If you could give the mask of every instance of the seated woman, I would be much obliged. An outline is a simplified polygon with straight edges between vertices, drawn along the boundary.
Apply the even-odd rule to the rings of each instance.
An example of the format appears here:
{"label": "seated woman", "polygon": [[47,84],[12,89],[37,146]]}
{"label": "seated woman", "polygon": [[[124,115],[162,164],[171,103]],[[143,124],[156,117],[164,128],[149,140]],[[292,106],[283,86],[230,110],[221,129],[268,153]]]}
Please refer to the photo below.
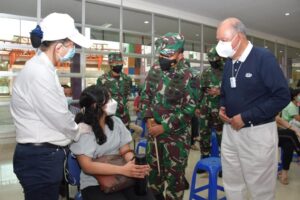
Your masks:
{"label": "seated woman", "polygon": [[[113,116],[116,110],[117,104],[110,96],[106,88],[93,85],[84,90],[81,95],[79,104],[82,108],[82,113],[79,113],[76,117],[76,123],[83,122],[90,128],[90,133],[81,136],[78,142],[72,144],[70,148],[71,150],[76,156],[82,170],[80,177],[80,184],[82,195],[84,200],[106,199],[126,200],[145,199],[155,199],[149,189],[148,192],[145,196],[136,196],[133,186],[120,191],[107,194],[102,191],[96,179],[93,175],[113,175],[117,174],[137,178],[142,178],[147,175],[150,169],[148,165],[135,165],[133,159],[134,155],[128,144],[131,142],[132,138],[130,133],[120,119],[114,116]],[[120,166],[106,163],[95,162],[93,159],[98,158],[104,155],[114,155],[118,154],[122,155],[127,162],[124,166]]]}
{"label": "seated woman", "polygon": [[291,124],[292,124],[300,128],[300,117],[299,113],[300,95],[300,89],[294,89],[290,88],[291,100],[291,101],[282,111],[282,118],[287,121]]}
{"label": "seated woman", "polygon": [[279,174],[279,180],[282,184],[287,185],[289,182],[288,177],[288,173],[293,156],[293,153],[295,150],[298,155],[299,158],[300,156],[300,145],[298,137],[300,137],[300,133],[299,129],[289,124],[289,123],[278,116],[277,115],[276,120],[278,127],[279,147],[282,147],[281,148],[283,152],[282,159],[282,170]]}
{"label": "seated woman", "polygon": [[278,116],[276,117],[276,121],[278,126],[279,146],[281,147],[283,152],[282,159],[282,163],[283,169],[279,174],[279,179],[281,183],[286,185],[289,183],[288,176],[288,172],[293,156],[293,152],[296,151],[299,157],[300,155],[300,145],[298,137],[300,137],[300,130],[296,127],[294,125],[290,124],[288,120],[296,119],[299,117],[297,117],[299,110],[297,106],[299,90],[295,90],[291,89],[291,103],[285,108],[284,109],[282,113],[282,119]]}

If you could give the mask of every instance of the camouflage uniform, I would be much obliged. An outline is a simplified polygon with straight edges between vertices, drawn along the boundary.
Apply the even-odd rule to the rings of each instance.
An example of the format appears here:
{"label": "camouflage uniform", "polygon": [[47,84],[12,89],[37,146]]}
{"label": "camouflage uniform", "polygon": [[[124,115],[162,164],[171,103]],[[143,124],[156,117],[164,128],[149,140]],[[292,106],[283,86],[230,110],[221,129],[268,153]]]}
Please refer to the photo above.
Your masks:
{"label": "camouflage uniform", "polygon": [[[107,73],[99,77],[97,81],[97,85],[104,85],[110,91],[112,98],[116,100],[118,103],[116,114],[123,122],[127,127],[129,127],[130,119],[129,110],[127,104],[129,95],[130,95],[132,83],[131,78],[127,75],[122,72],[120,72],[120,76],[115,78],[112,74],[112,70]],[[109,53],[108,58],[111,69],[121,64],[123,61],[121,53],[115,52],[111,52],[113,53]]]}
{"label": "camouflage uniform", "polygon": [[[211,64],[211,66],[202,73],[201,78],[201,89],[204,93],[202,100],[200,103],[200,113],[199,122],[200,130],[199,128],[200,136],[200,149],[202,157],[207,157],[210,152],[210,142],[211,130],[213,127],[216,131],[218,138],[218,143],[220,144],[223,123],[219,117],[219,104],[220,96],[215,96],[209,95],[206,91],[205,93],[206,88],[216,88],[220,89],[221,85],[222,75],[224,63],[223,58],[219,57],[216,51],[215,46],[211,48],[208,54],[208,59]],[[213,65],[217,67],[213,67]]]}
{"label": "camouflage uniform", "polygon": [[[157,158],[153,138],[149,135],[147,150],[147,161],[151,167],[149,178],[149,184],[155,195],[163,194],[165,186],[164,182],[166,181],[168,185],[166,189],[166,199],[182,199],[185,185],[184,183],[185,167],[186,169],[190,143],[190,121],[196,107],[195,102],[196,95],[199,91],[194,88],[201,83],[195,81],[191,68],[186,66],[183,59],[178,61],[177,65],[172,67],[168,70],[162,70],[158,61],[154,64],[148,73],[141,94],[141,101],[142,115],[145,119],[152,118],[159,124],[163,126],[164,132],[156,137],[158,145],[159,159],[161,172],[160,176],[158,175],[157,164]],[[162,55],[173,55],[178,49],[183,48],[184,42],[183,36],[176,33],[168,33],[157,40],[156,44]]]}

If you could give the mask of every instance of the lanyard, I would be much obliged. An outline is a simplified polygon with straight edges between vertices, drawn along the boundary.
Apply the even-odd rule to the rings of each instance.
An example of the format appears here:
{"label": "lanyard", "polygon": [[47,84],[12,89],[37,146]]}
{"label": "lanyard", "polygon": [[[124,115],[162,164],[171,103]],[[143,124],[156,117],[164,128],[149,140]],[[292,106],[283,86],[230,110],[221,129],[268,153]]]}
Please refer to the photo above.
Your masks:
{"label": "lanyard", "polygon": [[[236,79],[240,69],[243,63],[241,62],[237,70],[237,72],[235,76],[234,75],[234,65],[232,62],[232,76],[230,77],[234,77]],[[237,60],[236,62],[238,62]]]}
{"label": "lanyard", "polygon": [[234,75],[234,66],[232,62],[232,76],[230,78],[230,84],[231,88],[236,88],[237,87],[236,82],[236,78],[242,65],[242,62],[241,62],[237,70],[237,72],[235,76]]}

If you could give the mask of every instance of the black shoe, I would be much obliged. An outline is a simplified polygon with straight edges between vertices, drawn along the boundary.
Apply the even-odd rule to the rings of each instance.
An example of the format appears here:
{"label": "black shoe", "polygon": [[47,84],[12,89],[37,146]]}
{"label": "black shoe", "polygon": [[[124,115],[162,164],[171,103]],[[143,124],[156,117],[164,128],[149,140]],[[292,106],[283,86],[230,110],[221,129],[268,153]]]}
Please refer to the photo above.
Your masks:
{"label": "black shoe", "polygon": [[221,170],[218,174],[218,177],[222,178],[222,172]]}
{"label": "black shoe", "polygon": [[157,194],[156,196],[155,194],[155,199],[158,200],[165,200],[165,199],[163,195],[164,194]]}
{"label": "black shoe", "polygon": [[206,172],[206,170],[200,169],[198,169],[197,172],[197,174],[202,174]]}
{"label": "black shoe", "polygon": [[190,186],[186,178],[184,178],[184,189],[187,190],[188,190]]}
{"label": "black shoe", "polygon": [[201,155],[201,159],[207,158],[211,157],[208,155]]}

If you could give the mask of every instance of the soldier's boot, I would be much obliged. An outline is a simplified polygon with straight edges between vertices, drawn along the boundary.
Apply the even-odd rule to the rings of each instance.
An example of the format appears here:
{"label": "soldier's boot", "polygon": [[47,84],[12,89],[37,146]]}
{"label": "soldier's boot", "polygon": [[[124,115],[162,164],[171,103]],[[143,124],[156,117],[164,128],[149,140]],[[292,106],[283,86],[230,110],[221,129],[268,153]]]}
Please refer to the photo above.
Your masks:
{"label": "soldier's boot", "polygon": [[[199,174],[205,173],[207,171],[200,169],[198,169],[197,172]],[[201,159],[207,158],[210,156],[208,155],[203,155],[202,154]]]}
{"label": "soldier's boot", "polygon": [[222,171],[220,171],[218,175],[218,177],[222,178]]}
{"label": "soldier's boot", "polygon": [[188,181],[187,180],[185,176],[184,178],[184,189],[187,190],[188,190],[190,186]]}
{"label": "soldier's boot", "polygon": [[165,199],[162,193],[158,194],[156,194],[155,197],[156,200],[165,200]]}

